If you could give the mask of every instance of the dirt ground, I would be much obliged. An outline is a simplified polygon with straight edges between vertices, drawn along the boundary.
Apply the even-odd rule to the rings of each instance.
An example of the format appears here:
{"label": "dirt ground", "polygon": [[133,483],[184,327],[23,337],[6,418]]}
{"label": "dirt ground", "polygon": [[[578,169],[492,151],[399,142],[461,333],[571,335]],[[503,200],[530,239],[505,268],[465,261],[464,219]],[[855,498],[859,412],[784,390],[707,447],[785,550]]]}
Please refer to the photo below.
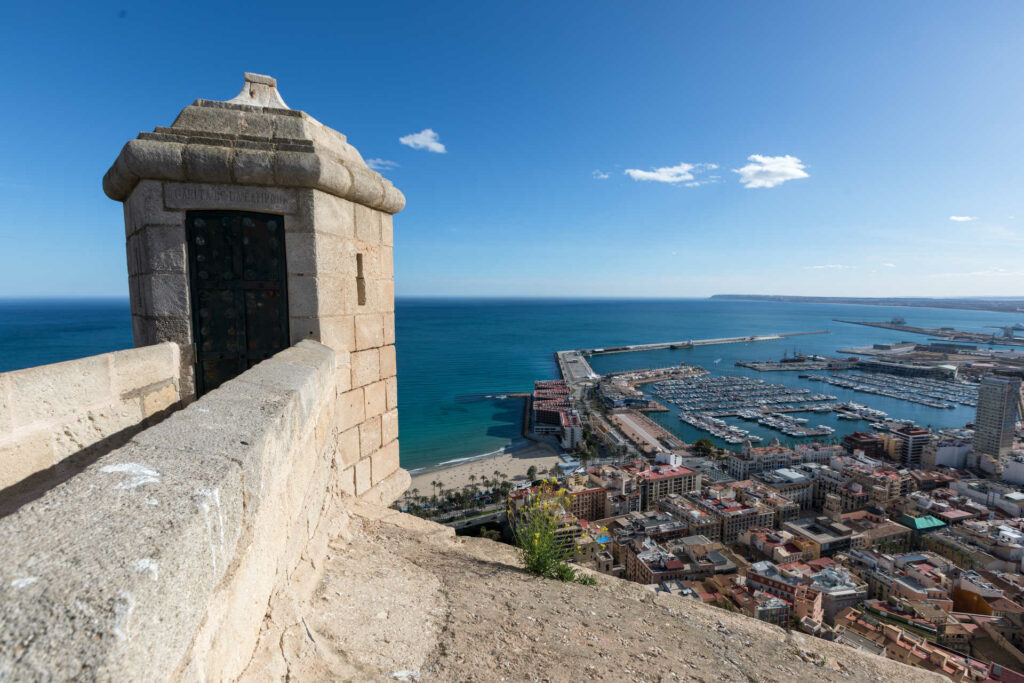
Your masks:
{"label": "dirt ground", "polygon": [[514,548],[483,539],[452,536],[450,529],[397,512],[363,503],[352,503],[346,532],[331,542],[328,557],[310,563],[308,577],[278,599],[267,618],[259,645],[243,680],[314,680],[533,681],[939,681],[943,678],[878,657],[701,604],[689,598],[654,593],[636,584],[598,575],[596,587],[539,579],[521,570]]}

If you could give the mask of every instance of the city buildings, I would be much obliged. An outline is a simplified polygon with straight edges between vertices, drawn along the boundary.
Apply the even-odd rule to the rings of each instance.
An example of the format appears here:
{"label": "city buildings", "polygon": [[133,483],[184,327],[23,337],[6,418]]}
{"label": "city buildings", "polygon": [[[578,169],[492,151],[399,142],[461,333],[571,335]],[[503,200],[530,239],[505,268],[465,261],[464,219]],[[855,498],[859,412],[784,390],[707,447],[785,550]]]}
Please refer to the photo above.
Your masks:
{"label": "city buildings", "polygon": [[813,476],[816,469],[806,470],[801,466],[762,472],[754,475],[754,479],[769,489],[791,501],[804,511],[809,510],[812,506],[814,499],[814,490],[815,486]]}
{"label": "city buildings", "polygon": [[649,510],[656,508],[659,501],[666,496],[673,493],[680,494],[687,493],[700,489],[702,474],[687,467],[667,465],[651,465],[643,461],[636,461],[623,467],[628,471],[634,473],[640,495],[640,509]]}
{"label": "city buildings", "polygon": [[623,556],[625,568],[624,579],[647,585],[676,580],[696,580],[719,574],[731,574],[737,572],[737,565],[728,558],[722,544],[700,535],[677,538],[660,544],[649,538],[625,545]]}
{"label": "city buildings", "polygon": [[811,542],[815,557],[824,557],[848,549],[852,546],[853,531],[850,527],[825,517],[818,517],[813,519],[803,519],[786,523],[783,528],[793,534]]}
{"label": "city buildings", "polygon": [[901,426],[890,431],[892,435],[896,440],[897,445],[895,454],[897,459],[905,468],[918,468],[921,464],[922,454],[926,445],[931,441],[932,435],[930,430],[914,426]]}
{"label": "city buildings", "polygon": [[[623,432],[625,441],[648,443],[650,455],[615,465],[600,465],[563,478],[568,499],[566,528],[576,534],[576,560],[601,572],[702,601],[788,628],[793,628],[944,673],[985,681],[998,667],[1016,663],[1014,651],[1024,652],[1024,497],[1024,456],[1004,458],[1000,469],[990,455],[978,452],[980,438],[968,429],[948,429],[936,434],[922,427],[889,423],[888,432],[856,432],[845,437],[842,446],[819,444],[784,447],[777,441],[757,449],[749,443],[724,458],[687,456],[685,450],[667,449],[657,436]],[[565,409],[563,388],[538,384],[542,408]],[[997,400],[978,407],[1005,415],[1015,394],[1000,384]],[[621,401],[643,399],[631,385],[621,391]],[[555,419],[541,414],[539,422],[549,422],[554,435]],[[623,427],[609,418],[609,428]]]}
{"label": "city buildings", "polygon": [[986,455],[1002,461],[1012,453],[1015,428],[1021,399],[1021,380],[1016,378],[995,376],[983,377],[979,386],[977,407],[974,428],[974,451],[982,455]]}
{"label": "city buildings", "polygon": [[878,435],[874,433],[858,432],[854,432],[845,436],[842,442],[843,448],[852,454],[860,450],[866,457],[879,459],[885,457],[885,447],[883,439]]}
{"label": "city buildings", "polygon": [[583,443],[582,421],[576,409],[569,386],[564,380],[544,380],[536,381],[531,403],[531,420],[534,432],[539,435],[556,437],[563,448],[573,450]]}
{"label": "city buildings", "polygon": [[851,548],[879,547],[888,552],[899,552],[908,550],[911,540],[911,530],[905,526],[887,519],[884,510],[876,506],[870,506],[866,509],[843,514],[841,518],[841,523],[852,531]]}
{"label": "city buildings", "polygon": [[801,506],[776,490],[758,481],[746,480],[727,485],[715,485],[708,487],[722,491],[723,495],[732,495],[742,502],[753,505],[758,505],[773,510],[775,514],[774,523],[774,528],[781,528],[784,523],[795,519],[800,515]]}
{"label": "city buildings", "polygon": [[747,479],[757,473],[789,467],[803,463],[827,463],[834,457],[844,452],[840,446],[817,444],[802,445],[791,449],[781,446],[776,439],[769,446],[753,448],[748,444],[739,452],[730,453],[726,461],[726,470],[730,477],[739,480]]}
{"label": "city buildings", "polygon": [[746,582],[749,587],[769,593],[794,603],[798,601],[810,599],[819,602],[812,606],[814,621],[832,624],[836,614],[849,605],[858,603],[866,597],[868,588],[845,568],[832,566],[824,566],[798,562],[780,565],[767,561],[761,561],[752,565],[746,572]]}
{"label": "city buildings", "polygon": [[812,544],[804,538],[787,531],[762,527],[745,530],[738,538],[738,544],[749,547],[755,550],[763,557],[777,564],[783,564],[799,560],[811,560],[816,559],[816,551]]}
{"label": "city buildings", "polygon": [[712,487],[708,487],[699,493],[691,493],[685,497],[698,509],[708,513],[720,523],[722,543],[734,544],[742,532],[750,528],[772,526],[775,519],[775,512],[770,508],[763,506],[759,503],[749,504],[741,502],[729,491],[724,491]]}
{"label": "city buildings", "polygon": [[659,509],[673,517],[686,526],[688,535],[701,535],[713,540],[720,540],[722,536],[722,528],[721,519],[717,516],[695,504],[686,497],[679,494],[669,494],[659,502]]}
{"label": "city buildings", "polygon": [[[895,625],[867,619],[863,611],[850,606],[836,616],[836,624],[839,635],[838,640],[856,647],[881,654],[893,660],[939,673],[955,680],[1000,680],[988,676],[992,666],[931,642],[924,637],[911,634],[906,630]],[[879,646],[877,650],[863,646],[862,641]]]}
{"label": "city buildings", "polygon": [[569,498],[570,507],[569,512],[579,519],[589,521],[600,519],[608,516],[608,492],[600,483],[596,483],[588,476],[575,474],[565,478],[564,486]]}

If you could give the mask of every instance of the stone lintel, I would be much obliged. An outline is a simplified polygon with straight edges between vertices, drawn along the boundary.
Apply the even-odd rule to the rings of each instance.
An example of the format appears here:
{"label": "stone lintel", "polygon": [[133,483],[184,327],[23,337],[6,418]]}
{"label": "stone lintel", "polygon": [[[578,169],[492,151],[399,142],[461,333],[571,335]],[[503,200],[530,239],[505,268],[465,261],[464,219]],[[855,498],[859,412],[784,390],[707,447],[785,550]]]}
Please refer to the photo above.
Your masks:
{"label": "stone lintel", "polygon": [[254,186],[218,185],[193,183],[167,182],[164,186],[164,204],[167,209],[183,210],[194,209],[235,209],[288,215],[297,213],[297,198],[294,190],[272,187]]}

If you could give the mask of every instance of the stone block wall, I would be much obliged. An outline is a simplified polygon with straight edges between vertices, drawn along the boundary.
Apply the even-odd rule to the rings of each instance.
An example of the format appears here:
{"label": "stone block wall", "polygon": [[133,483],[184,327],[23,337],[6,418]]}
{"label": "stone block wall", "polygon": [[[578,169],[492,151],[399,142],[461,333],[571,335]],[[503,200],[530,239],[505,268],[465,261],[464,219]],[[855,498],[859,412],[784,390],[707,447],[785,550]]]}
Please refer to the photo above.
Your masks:
{"label": "stone block wall", "polygon": [[51,468],[73,470],[78,464],[121,445],[137,431],[180,404],[179,380],[180,364],[179,347],[171,342],[153,345],[0,374],[0,490],[13,486],[31,476]]}
{"label": "stone block wall", "polygon": [[271,600],[287,587],[303,557],[322,557],[327,537],[336,537],[348,519],[339,505],[359,472],[370,479],[362,499],[390,503],[409,483],[404,469],[373,485],[373,456],[350,463],[352,431],[336,429],[339,372],[332,348],[305,340],[231,380],[97,460],[83,472],[0,520],[0,544],[5,558],[0,567],[0,677],[14,680],[51,679],[164,680],[171,678],[223,680],[236,678],[250,659]]}
{"label": "stone block wall", "polygon": [[278,214],[284,216],[290,337],[293,344],[304,339],[316,340],[334,349],[338,390],[337,423],[330,436],[344,453],[342,483],[348,493],[360,495],[398,471],[398,431],[394,307],[392,215],[320,190],[203,184],[140,180],[124,203],[133,328],[136,345],[170,338],[182,346],[180,385],[186,402],[195,395],[190,302],[185,237],[185,212],[191,208],[236,209]]}
{"label": "stone block wall", "polygon": [[313,189],[308,196],[316,231],[309,236],[292,235],[294,243],[313,253],[308,270],[290,270],[289,290],[316,292],[309,316],[300,332],[331,347],[336,351],[339,395],[335,436],[345,464],[342,485],[349,492],[359,495],[393,475],[399,467],[392,240],[392,215]]}

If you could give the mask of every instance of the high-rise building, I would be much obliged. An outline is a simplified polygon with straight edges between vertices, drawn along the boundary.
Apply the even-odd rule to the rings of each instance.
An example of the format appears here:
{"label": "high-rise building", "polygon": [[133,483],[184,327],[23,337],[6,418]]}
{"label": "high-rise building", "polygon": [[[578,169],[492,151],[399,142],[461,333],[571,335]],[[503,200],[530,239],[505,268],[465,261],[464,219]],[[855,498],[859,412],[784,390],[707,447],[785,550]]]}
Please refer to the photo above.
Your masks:
{"label": "high-rise building", "polygon": [[921,464],[921,456],[925,446],[931,440],[932,434],[928,429],[914,426],[904,426],[891,430],[899,445],[896,454],[903,466],[912,469],[918,469]]}
{"label": "high-rise building", "polygon": [[1017,378],[990,376],[982,379],[979,389],[976,415],[975,419],[974,452],[1000,459],[1008,458],[1012,449],[1015,426],[1020,398],[1021,380]]}

